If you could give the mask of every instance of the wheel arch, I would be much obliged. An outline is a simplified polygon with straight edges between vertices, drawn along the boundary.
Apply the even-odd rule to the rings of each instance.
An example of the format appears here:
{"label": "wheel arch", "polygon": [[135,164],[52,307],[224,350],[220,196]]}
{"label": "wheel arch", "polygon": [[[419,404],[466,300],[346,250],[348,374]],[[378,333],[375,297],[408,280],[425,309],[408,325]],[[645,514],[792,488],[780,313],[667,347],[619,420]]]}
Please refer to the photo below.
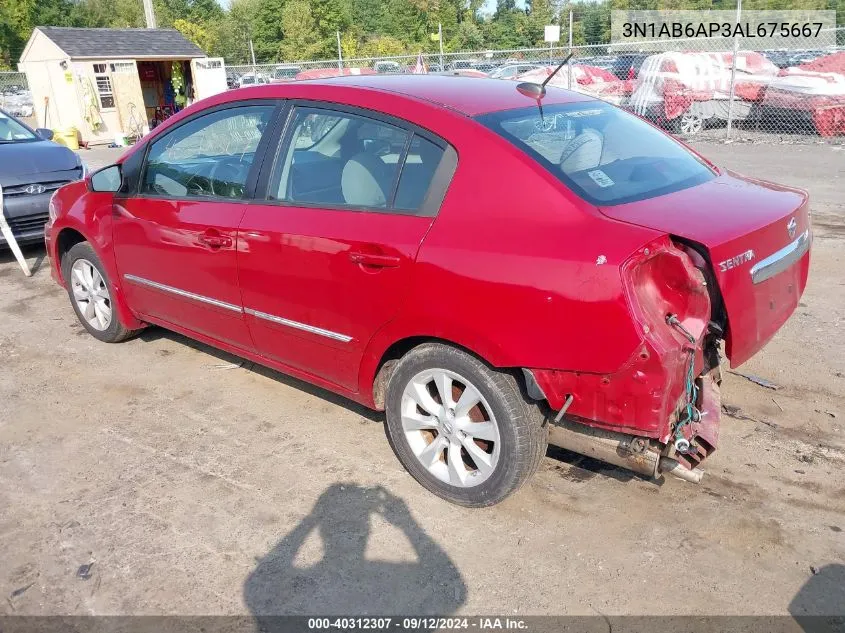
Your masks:
{"label": "wheel arch", "polygon": [[521,371],[505,367],[499,367],[476,348],[470,347],[443,336],[427,334],[406,335],[387,344],[381,344],[383,350],[378,354],[371,354],[375,350],[369,349],[362,364],[361,381],[361,393],[366,397],[371,398],[370,405],[377,410],[383,410],[387,385],[398,360],[415,348],[427,343],[438,343],[458,349],[470,354],[486,365],[512,374],[523,391],[525,390],[525,379]]}
{"label": "wheel arch", "polygon": [[49,255],[56,258],[54,268],[61,284],[67,288],[67,282],[64,278],[62,262],[63,256],[78,243],[88,243],[99,259],[110,281],[113,299],[117,308],[116,312],[121,325],[130,330],[142,329],[146,324],[139,320],[130,309],[123,291],[115,261],[111,240],[103,244],[92,238],[85,232],[84,228],[75,223],[69,223],[58,227],[53,248],[54,252]]}
{"label": "wheel arch", "polygon": [[80,231],[76,227],[66,226],[61,229],[57,235],[56,239],[55,252],[57,263],[56,269],[63,284],[67,282],[63,277],[62,267],[61,263],[64,256],[72,247],[79,243],[86,242],[92,245],[92,249],[96,246]]}

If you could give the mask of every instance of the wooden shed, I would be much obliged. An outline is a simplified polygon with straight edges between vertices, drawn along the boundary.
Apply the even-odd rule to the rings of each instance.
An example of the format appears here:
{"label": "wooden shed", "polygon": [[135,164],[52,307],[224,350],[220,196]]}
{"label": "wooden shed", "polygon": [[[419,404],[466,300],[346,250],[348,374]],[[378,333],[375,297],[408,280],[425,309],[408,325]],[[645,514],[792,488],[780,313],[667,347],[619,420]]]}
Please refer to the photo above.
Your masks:
{"label": "wooden shed", "polygon": [[208,58],[202,50],[174,29],[132,29],[36,27],[21,56],[18,69],[26,74],[33,99],[37,126],[61,130],[75,126],[83,140],[91,144],[111,143],[118,136],[136,136],[145,132],[192,101],[226,90],[224,60]]}

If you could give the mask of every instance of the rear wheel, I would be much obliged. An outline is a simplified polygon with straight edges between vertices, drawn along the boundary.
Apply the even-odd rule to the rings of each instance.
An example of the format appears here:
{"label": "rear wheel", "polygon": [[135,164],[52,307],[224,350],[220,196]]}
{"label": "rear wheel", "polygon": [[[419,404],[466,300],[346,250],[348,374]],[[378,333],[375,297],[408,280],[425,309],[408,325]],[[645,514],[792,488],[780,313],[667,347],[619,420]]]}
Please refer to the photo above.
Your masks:
{"label": "rear wheel", "polygon": [[93,337],[105,342],[120,342],[135,334],[137,330],[129,330],[122,325],[117,317],[112,296],[112,288],[104,268],[92,247],[86,242],[80,242],[69,249],[62,258],[62,274],[65,279],[70,300],[80,322]]}
{"label": "rear wheel", "polygon": [[431,343],[416,347],[400,360],[388,384],[386,405],[388,434],[397,457],[410,474],[429,490],[453,503],[475,507],[488,506],[499,502],[519,488],[536,470],[546,450],[548,434],[538,407],[524,398],[514,377],[492,369],[467,352],[443,344]]}

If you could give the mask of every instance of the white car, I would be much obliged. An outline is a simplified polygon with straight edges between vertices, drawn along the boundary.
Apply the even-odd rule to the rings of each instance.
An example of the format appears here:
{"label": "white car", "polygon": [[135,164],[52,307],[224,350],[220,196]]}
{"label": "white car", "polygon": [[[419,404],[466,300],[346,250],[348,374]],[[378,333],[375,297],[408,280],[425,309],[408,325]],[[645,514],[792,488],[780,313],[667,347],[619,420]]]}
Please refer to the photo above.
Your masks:
{"label": "white car", "polygon": [[[636,114],[666,126],[686,135],[692,135],[701,131],[709,119],[727,121],[731,91],[731,52],[665,52],[648,57],[642,64],[626,107]],[[733,105],[730,109],[733,120],[744,120],[751,116],[753,104],[757,103],[769,84],[777,78],[779,69],[763,55],[754,51],[739,51],[737,57]]]}
{"label": "white car", "polygon": [[512,79],[517,76],[535,69],[542,68],[542,64],[530,63],[520,63],[516,64],[508,64],[495,69],[489,74],[490,78],[501,79]]}
{"label": "white car", "polygon": [[241,87],[256,85],[261,85],[269,83],[268,79],[259,73],[247,73],[239,78],[238,82],[238,86]]}

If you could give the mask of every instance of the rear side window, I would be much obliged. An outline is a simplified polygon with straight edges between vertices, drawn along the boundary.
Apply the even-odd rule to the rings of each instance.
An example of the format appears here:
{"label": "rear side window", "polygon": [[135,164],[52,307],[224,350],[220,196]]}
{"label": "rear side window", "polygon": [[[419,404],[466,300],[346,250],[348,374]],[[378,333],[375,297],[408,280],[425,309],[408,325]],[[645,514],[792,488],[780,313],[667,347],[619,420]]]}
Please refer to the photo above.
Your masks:
{"label": "rear side window", "polygon": [[526,152],[561,180],[579,196],[596,205],[613,205],[656,197],[703,183],[715,177],[711,169],[675,140],[633,115],[602,102],[544,106],[542,113],[537,106],[493,113],[478,117],[479,121]]}
{"label": "rear side window", "polygon": [[434,176],[435,171],[440,163],[444,153],[443,149],[429,140],[415,135],[411,143],[400,177],[394,205],[397,209],[415,210],[421,207]]}
{"label": "rear side window", "polygon": [[292,117],[288,140],[279,153],[270,182],[268,198],[295,204],[332,208],[340,207],[413,213],[421,212],[427,194],[444,153],[440,146],[406,129],[384,121],[353,113],[313,107],[297,107]]}

